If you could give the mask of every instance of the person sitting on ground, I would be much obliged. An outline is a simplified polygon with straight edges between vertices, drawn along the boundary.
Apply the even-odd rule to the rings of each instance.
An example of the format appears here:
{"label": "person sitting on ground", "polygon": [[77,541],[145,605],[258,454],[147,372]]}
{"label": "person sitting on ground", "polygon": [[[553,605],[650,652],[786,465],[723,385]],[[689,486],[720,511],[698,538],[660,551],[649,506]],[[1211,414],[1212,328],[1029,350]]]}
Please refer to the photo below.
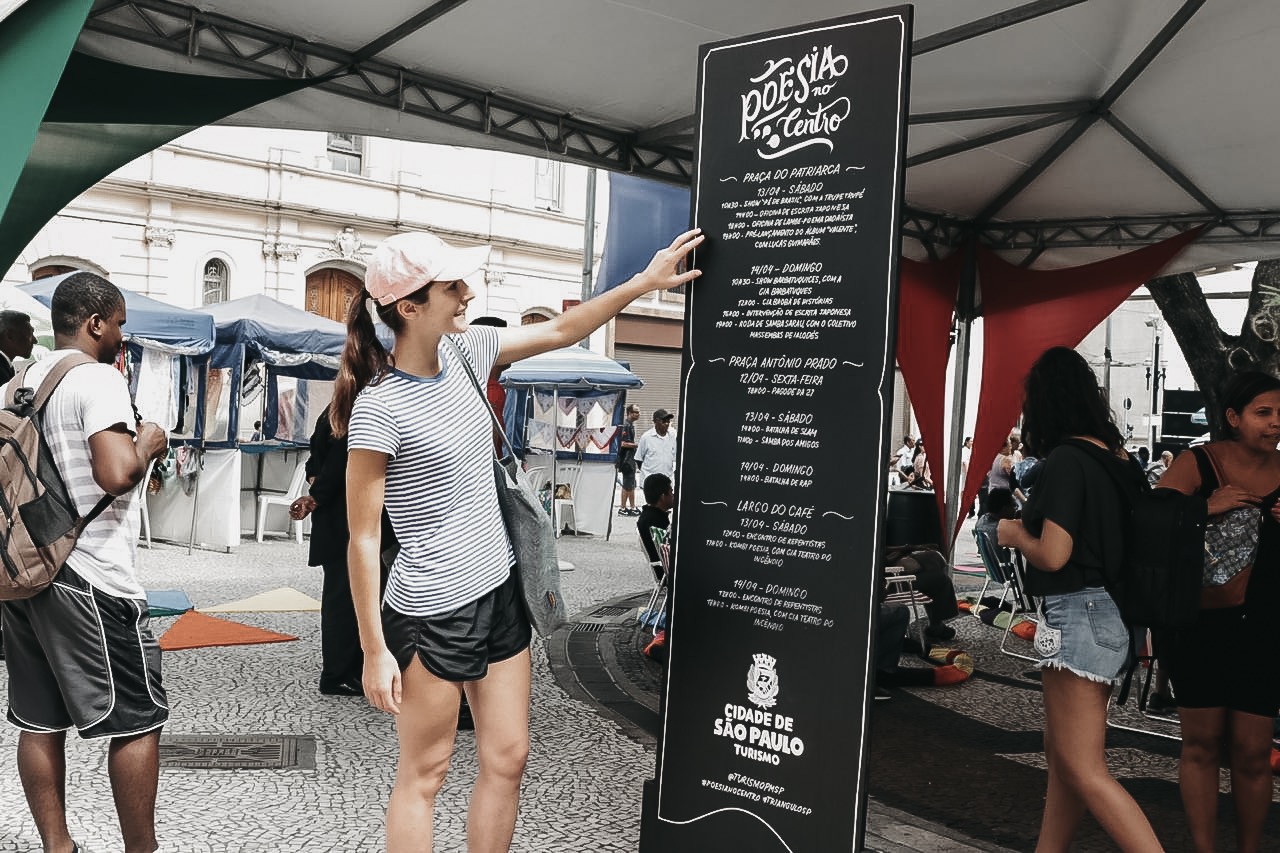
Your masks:
{"label": "person sitting on ground", "polygon": [[664,474],[651,474],[644,480],[643,487],[646,502],[637,519],[637,527],[642,545],[649,556],[651,565],[661,567],[660,555],[651,530],[656,527],[663,530],[670,530],[670,512],[675,503],[672,481]]}
{"label": "person sitting on ground", "polygon": [[955,629],[944,623],[959,614],[956,595],[946,558],[932,546],[903,545],[890,547],[886,553],[885,566],[900,566],[906,573],[915,576],[915,587],[919,593],[933,600],[925,606],[929,622],[924,634],[930,639],[944,641],[955,638]]}

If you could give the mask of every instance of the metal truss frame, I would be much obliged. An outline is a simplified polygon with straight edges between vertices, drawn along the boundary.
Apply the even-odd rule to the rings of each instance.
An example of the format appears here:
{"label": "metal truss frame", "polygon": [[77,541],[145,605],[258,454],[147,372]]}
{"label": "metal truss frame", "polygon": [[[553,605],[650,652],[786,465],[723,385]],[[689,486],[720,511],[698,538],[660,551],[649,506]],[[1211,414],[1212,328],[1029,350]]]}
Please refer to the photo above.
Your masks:
{"label": "metal truss frame", "polygon": [[350,52],[211,13],[171,0],[116,0],[94,6],[84,30],[233,68],[261,77],[318,78],[316,87],[339,95],[470,130],[587,165],[643,175],[685,185],[691,180],[691,151],[677,146],[640,143],[637,135],[557,113],[452,80],[395,66],[372,56],[461,3],[443,0],[361,49]]}
{"label": "metal truss frame", "polygon": [[[1280,211],[1226,211],[1112,112],[1116,102],[1206,1],[1185,0],[1161,30],[1100,97],[1054,103],[1010,105],[912,115],[910,125],[1006,118],[1028,118],[1022,123],[908,157],[908,168],[1062,124],[1068,126],[1044,153],[969,220],[904,207],[902,237],[917,240],[935,258],[974,239],[996,250],[1026,251],[1025,265],[1047,250],[1066,247],[1115,246],[1155,243],[1195,226],[1207,226],[1200,243],[1280,242]],[[592,123],[442,77],[402,68],[376,58],[388,47],[468,1],[440,0],[353,52],[206,12],[175,0],[99,0],[85,24],[87,31],[214,63],[260,77],[317,78],[316,87],[346,97],[466,129],[565,160],[687,185],[692,177],[692,115],[637,134]],[[1041,174],[1090,127],[1104,121],[1200,205],[1204,212],[1174,215],[1003,222],[996,219],[1000,211]],[[1031,0],[1019,6],[915,41],[911,51],[917,56],[1078,5],[1086,0]]]}

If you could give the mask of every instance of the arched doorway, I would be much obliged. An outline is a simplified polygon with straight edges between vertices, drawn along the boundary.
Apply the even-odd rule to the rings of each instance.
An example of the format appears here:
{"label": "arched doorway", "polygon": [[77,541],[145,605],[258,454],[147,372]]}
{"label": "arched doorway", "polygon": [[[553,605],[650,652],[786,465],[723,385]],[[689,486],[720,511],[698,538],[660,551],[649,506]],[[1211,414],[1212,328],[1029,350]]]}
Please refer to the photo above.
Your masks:
{"label": "arched doorway", "polygon": [[306,278],[305,305],[306,310],[342,323],[346,321],[347,311],[352,299],[356,298],[364,286],[362,280],[352,273],[339,269],[328,267],[313,271]]}

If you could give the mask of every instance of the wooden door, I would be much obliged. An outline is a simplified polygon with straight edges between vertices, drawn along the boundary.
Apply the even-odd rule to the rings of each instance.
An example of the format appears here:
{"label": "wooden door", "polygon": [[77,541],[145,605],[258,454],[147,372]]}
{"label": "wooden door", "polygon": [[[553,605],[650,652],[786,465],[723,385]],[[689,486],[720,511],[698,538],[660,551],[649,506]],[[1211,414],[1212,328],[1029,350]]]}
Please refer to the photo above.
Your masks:
{"label": "wooden door", "polygon": [[315,271],[306,277],[305,308],[309,311],[345,324],[348,309],[352,300],[359,294],[363,287],[361,279],[350,273],[336,268],[324,268]]}

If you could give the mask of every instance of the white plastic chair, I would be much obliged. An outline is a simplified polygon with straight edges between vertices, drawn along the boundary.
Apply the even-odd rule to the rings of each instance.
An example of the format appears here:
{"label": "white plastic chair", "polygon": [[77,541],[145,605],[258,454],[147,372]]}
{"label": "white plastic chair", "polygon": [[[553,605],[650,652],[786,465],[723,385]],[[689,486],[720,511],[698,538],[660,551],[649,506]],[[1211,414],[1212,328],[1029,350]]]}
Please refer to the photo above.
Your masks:
{"label": "white plastic chair", "polygon": [[[305,482],[306,474],[305,460],[298,463],[290,482],[287,493],[279,494],[262,495],[258,497],[258,509],[255,530],[255,538],[258,543],[263,542],[264,526],[268,508],[272,506],[279,506],[284,508],[287,514],[289,506],[301,495]],[[301,545],[303,541],[303,522],[290,519],[294,536],[297,543]]]}
{"label": "white plastic chair", "polygon": [[570,498],[552,498],[553,506],[553,524],[557,537],[561,535],[561,531],[567,526],[577,534],[575,505],[573,495],[576,495],[581,468],[579,463],[571,463],[557,464],[554,475],[557,483],[553,484],[553,489],[557,486],[563,484],[568,485],[570,492]]}

